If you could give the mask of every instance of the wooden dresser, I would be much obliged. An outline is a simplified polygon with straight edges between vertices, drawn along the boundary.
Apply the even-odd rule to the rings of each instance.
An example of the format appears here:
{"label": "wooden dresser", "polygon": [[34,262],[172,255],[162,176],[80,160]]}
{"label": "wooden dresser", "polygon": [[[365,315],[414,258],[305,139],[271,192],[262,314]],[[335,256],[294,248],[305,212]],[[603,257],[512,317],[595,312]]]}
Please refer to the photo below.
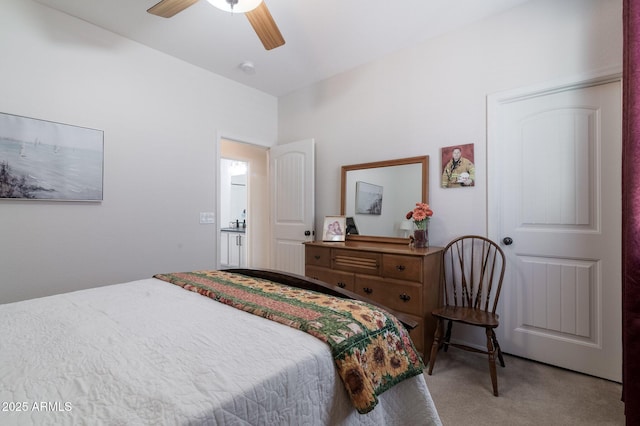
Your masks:
{"label": "wooden dresser", "polygon": [[414,249],[405,244],[378,242],[350,241],[341,242],[305,242],[305,275],[348,290],[369,298],[391,309],[408,314],[419,324],[409,333],[418,351],[422,352],[424,361],[428,362],[435,329],[435,322],[430,312],[439,306],[439,284],[441,264],[442,247],[433,247],[421,249]]}

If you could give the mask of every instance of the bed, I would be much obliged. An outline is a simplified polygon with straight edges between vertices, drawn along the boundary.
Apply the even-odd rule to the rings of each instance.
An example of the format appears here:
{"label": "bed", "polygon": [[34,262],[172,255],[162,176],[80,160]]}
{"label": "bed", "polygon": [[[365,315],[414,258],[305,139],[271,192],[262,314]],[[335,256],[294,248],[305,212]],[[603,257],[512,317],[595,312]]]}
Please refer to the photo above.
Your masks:
{"label": "bed", "polygon": [[[57,424],[126,425],[441,425],[422,373],[405,378],[379,394],[373,407],[363,410],[356,408],[339,373],[333,351],[327,343],[307,332],[215,300],[159,275],[152,278],[13,303],[0,305],[0,425]],[[352,295],[317,281],[274,271],[234,270],[222,272],[257,281],[268,281],[343,297]]]}

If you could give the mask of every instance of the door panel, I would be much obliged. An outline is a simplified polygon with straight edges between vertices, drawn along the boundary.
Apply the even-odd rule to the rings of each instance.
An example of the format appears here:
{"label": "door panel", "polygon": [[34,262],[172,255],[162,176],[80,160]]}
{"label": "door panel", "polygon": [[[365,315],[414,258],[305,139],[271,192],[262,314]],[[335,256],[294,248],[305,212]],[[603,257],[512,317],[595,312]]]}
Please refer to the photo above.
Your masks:
{"label": "door panel", "polygon": [[304,275],[304,249],[303,242],[313,240],[314,212],[314,167],[315,163],[314,154],[314,143],[313,139],[273,146],[270,151],[271,196],[272,250],[272,268],[283,271]]}
{"label": "door panel", "polygon": [[597,263],[577,260],[520,256],[516,259],[520,264],[517,268],[522,271],[518,288],[519,293],[516,298],[520,303],[517,322],[523,329],[545,333],[550,337],[561,337],[579,342],[596,344],[598,340],[596,324],[601,322],[596,306],[598,290],[598,272]]}
{"label": "door panel", "polygon": [[506,352],[617,381],[621,380],[621,274],[620,270],[621,210],[620,194],[621,134],[621,109],[620,82],[618,80],[565,87],[490,100],[489,180],[494,183],[489,192],[490,237],[498,241],[509,236],[514,244],[503,245],[508,261],[501,307],[501,325],[498,330],[502,348]]}

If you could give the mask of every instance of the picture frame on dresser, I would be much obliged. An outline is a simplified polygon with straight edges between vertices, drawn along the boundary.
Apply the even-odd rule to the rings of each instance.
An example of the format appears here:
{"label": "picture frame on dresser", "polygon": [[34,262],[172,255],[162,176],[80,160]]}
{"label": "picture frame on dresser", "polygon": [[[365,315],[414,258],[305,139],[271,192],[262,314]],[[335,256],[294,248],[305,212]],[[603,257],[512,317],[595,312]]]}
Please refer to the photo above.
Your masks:
{"label": "picture frame on dresser", "polygon": [[353,217],[346,217],[346,234],[349,235],[359,235],[359,232],[354,219]]}
{"label": "picture frame on dresser", "polygon": [[345,241],[346,231],[346,216],[326,216],[324,220],[323,230],[322,234],[323,238],[323,241]]}

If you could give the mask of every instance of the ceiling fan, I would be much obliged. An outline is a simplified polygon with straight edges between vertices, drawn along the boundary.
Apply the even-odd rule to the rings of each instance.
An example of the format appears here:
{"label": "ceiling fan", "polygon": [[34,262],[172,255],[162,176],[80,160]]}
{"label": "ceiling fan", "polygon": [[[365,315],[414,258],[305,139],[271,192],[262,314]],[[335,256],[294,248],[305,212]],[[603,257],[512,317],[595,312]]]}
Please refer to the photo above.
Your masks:
{"label": "ceiling fan", "polygon": [[[245,13],[250,23],[267,51],[276,48],[285,44],[284,39],[263,0],[207,0],[216,7],[230,12]],[[169,18],[189,7],[199,0],[162,0],[147,10],[147,12],[165,18]]]}

